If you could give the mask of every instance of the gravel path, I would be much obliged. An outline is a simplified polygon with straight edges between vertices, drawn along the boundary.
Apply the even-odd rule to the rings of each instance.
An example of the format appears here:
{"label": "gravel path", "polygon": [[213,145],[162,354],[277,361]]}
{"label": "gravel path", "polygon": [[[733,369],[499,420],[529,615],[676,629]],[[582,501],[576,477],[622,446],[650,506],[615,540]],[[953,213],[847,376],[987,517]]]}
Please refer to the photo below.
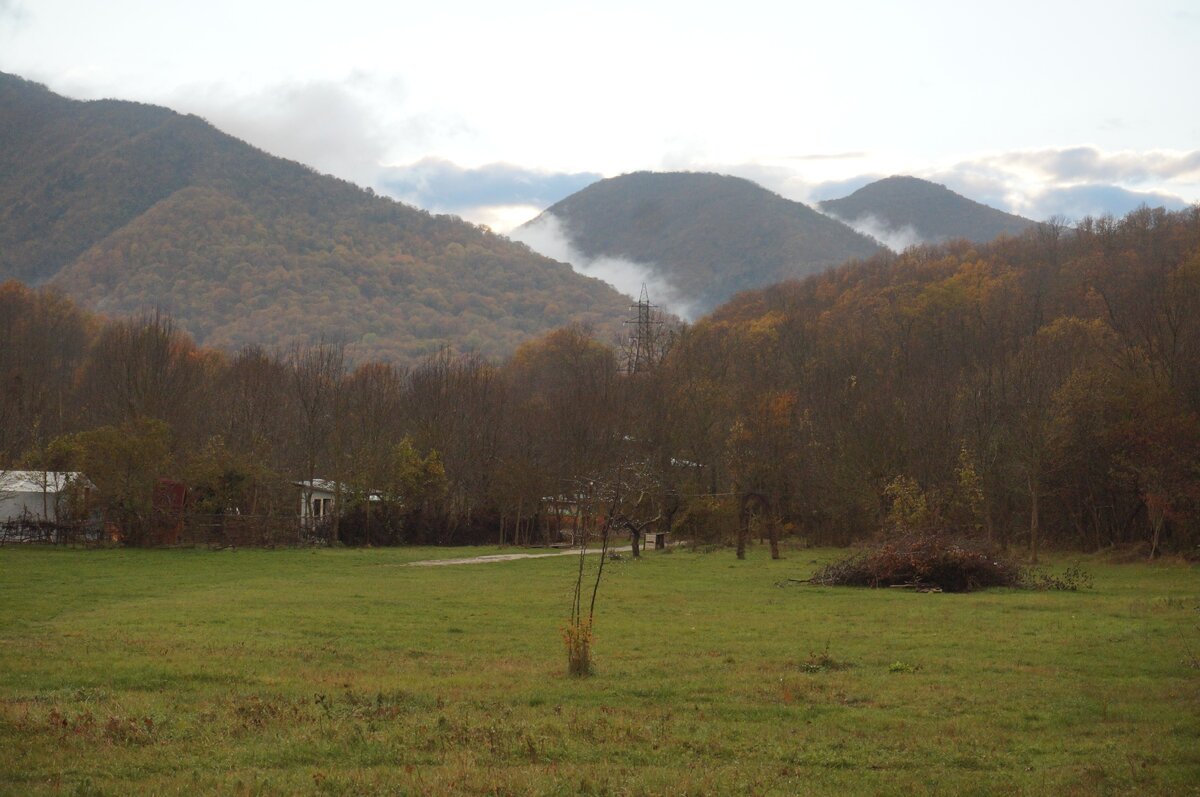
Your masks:
{"label": "gravel path", "polygon": [[[477,564],[525,559],[531,559],[564,556],[578,555],[579,551],[575,548],[547,553],[532,554],[522,553],[487,555],[463,558],[424,560],[409,562],[404,566],[435,566],[469,564]],[[600,549],[591,549],[586,552],[591,555],[599,553]]]}

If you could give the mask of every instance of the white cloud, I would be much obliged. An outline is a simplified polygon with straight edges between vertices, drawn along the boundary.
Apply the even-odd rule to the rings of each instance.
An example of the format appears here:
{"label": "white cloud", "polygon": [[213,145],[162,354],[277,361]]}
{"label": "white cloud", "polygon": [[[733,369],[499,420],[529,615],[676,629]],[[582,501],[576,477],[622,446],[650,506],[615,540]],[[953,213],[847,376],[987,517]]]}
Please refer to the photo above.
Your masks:
{"label": "white cloud", "polygon": [[[840,198],[887,174],[907,174],[941,184],[974,201],[1039,221],[1055,215],[1076,219],[1086,215],[1122,215],[1141,204],[1176,209],[1200,200],[1200,151],[1182,152],[1157,151],[1106,151],[1091,147],[1066,147],[993,153],[951,160],[948,165],[928,164],[865,174],[808,185],[808,201]],[[884,230],[874,230],[867,224],[861,230],[893,248]],[[777,184],[791,186],[793,191],[804,190],[804,181],[795,178],[788,182],[776,177]],[[903,230],[890,240],[898,245],[908,240]]]}
{"label": "white cloud", "polygon": [[1153,207],[1161,206],[1171,210],[1180,210],[1187,204],[1182,198],[1160,192],[1140,192],[1109,184],[1087,184],[1048,189],[1030,198],[1027,212],[1030,217],[1044,219],[1054,216],[1060,216],[1072,221],[1077,221],[1086,216],[1100,216],[1105,215],[1122,216],[1142,205]]}
{"label": "white cloud", "polygon": [[531,223],[511,231],[510,237],[527,245],[536,252],[552,259],[570,264],[578,273],[604,280],[628,297],[638,297],[644,283],[652,300],[670,312],[684,319],[694,318],[696,309],[691,303],[684,301],[669,283],[655,274],[652,266],[623,258],[605,257],[591,258],[584,255],[574,247],[559,218],[549,213],[544,213]]}
{"label": "white cloud", "polygon": [[1084,181],[1089,182],[1144,183],[1148,181],[1176,180],[1200,177],[1200,150],[1185,152],[1155,151],[1127,151],[1103,152],[1094,147],[1082,146],[1068,148],[1010,152],[984,160],[1010,172],[1026,170],[1045,179],[1056,182]]}
{"label": "white cloud", "polygon": [[506,235],[519,226],[528,222],[535,218],[544,209],[538,206],[518,204],[514,205],[486,205],[461,208],[455,214],[476,224],[483,225],[495,232]]}
{"label": "white cloud", "polygon": [[1122,215],[1141,204],[1177,209],[1200,199],[1200,152],[1132,151],[1106,152],[1093,147],[1066,147],[1062,148],[989,154],[959,161],[948,167],[916,175],[939,182],[971,199],[1039,221],[1055,215],[1076,219],[1086,215]]}
{"label": "white cloud", "polygon": [[9,28],[15,28],[21,25],[28,17],[28,13],[23,6],[18,0],[0,0],[0,29]]}
{"label": "white cloud", "polygon": [[847,225],[856,231],[872,238],[884,246],[896,252],[902,252],[912,246],[923,243],[933,243],[933,241],[927,241],[910,225],[905,225],[899,228],[893,227],[871,214],[864,215],[851,220],[844,219],[832,213],[822,210],[817,206],[818,211]]}
{"label": "white cloud", "polygon": [[194,113],[205,118],[218,128],[272,154],[301,162],[318,170],[366,185],[371,184],[389,150],[389,139],[404,131],[385,128],[384,121],[376,110],[380,88],[403,102],[402,87],[367,85],[361,76],[352,75],[346,80],[306,81],[276,84],[265,89],[242,93],[224,84],[195,84],[177,88],[166,102],[178,111]]}

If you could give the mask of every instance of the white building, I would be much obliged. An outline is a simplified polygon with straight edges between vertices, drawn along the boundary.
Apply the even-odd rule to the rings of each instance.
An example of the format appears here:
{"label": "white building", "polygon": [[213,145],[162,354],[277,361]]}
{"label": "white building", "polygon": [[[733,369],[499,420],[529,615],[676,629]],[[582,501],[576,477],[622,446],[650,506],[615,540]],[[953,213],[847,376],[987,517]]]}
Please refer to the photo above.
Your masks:
{"label": "white building", "polygon": [[31,520],[58,522],[65,519],[67,508],[65,501],[67,493],[73,487],[94,490],[94,486],[82,473],[74,472],[33,471],[6,470],[0,472],[0,523],[16,520],[25,517]]}
{"label": "white building", "polygon": [[[339,485],[335,481],[323,479],[313,479],[293,482],[300,490],[299,515],[303,524],[314,525],[333,515]],[[340,492],[344,501],[352,495],[352,490],[346,485],[342,483]],[[367,499],[372,502],[380,501],[382,496],[373,491]]]}
{"label": "white building", "polygon": [[299,511],[300,519],[306,524],[318,523],[323,519],[332,515],[337,486],[335,482],[323,479],[314,479],[294,482],[295,485],[301,489]]}

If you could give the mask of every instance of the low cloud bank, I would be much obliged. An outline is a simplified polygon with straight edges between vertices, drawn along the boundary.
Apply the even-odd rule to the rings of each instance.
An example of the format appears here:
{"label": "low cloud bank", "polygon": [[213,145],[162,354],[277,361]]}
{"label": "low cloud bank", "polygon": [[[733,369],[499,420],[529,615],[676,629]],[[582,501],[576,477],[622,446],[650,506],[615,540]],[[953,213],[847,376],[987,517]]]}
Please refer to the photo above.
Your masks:
{"label": "low cloud bank", "polygon": [[1164,207],[1169,210],[1179,210],[1188,206],[1182,198],[1167,193],[1134,191],[1115,185],[1086,184],[1047,190],[1032,198],[1024,215],[1040,220],[1044,220],[1056,215],[1077,221],[1087,216],[1099,216],[1107,214],[1119,217],[1143,205],[1151,207]]}
{"label": "low cloud bank", "polygon": [[1039,221],[1056,215],[1075,221],[1085,216],[1123,215],[1141,205],[1178,209],[1188,206],[1187,196],[1200,200],[1200,152],[1132,151],[1105,152],[1092,147],[1067,148],[1009,152],[962,161],[944,169],[920,175],[943,184],[955,191],[983,203]]}
{"label": "low cloud bank", "polygon": [[1187,152],[1139,151],[1104,152],[1094,147],[1083,146],[1068,148],[1010,152],[984,159],[984,163],[991,163],[1010,170],[1029,170],[1055,181],[1069,181],[1143,183],[1148,181],[1186,179],[1200,179],[1200,150]]}
{"label": "low cloud bank", "polygon": [[668,282],[656,274],[651,266],[623,258],[603,257],[589,258],[574,247],[559,218],[549,213],[544,213],[533,221],[512,231],[510,237],[527,245],[536,252],[552,259],[570,264],[576,272],[605,281],[622,293],[633,298],[639,297],[643,283],[647,288],[651,301],[666,310],[686,320],[692,320],[696,311],[695,304],[682,298]]}
{"label": "low cloud bank", "polygon": [[813,207],[828,216],[845,224],[861,234],[867,235],[894,252],[902,252],[912,246],[923,243],[935,243],[924,238],[909,224],[899,228],[890,226],[884,221],[873,215],[869,214],[852,219],[846,219],[823,210],[818,206]]}

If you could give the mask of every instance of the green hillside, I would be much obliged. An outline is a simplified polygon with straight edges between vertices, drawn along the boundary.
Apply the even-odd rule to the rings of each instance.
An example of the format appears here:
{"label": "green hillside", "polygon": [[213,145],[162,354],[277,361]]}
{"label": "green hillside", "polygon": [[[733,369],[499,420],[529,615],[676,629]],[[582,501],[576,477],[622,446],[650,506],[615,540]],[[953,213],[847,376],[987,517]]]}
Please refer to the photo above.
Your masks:
{"label": "green hillside", "polygon": [[170,314],[201,343],[230,347],[252,342],[273,345],[325,335],[347,339],[355,359],[410,360],[446,344],[500,357],[534,334],[574,321],[595,325],[602,333],[617,323],[629,301],[605,283],[585,277],[518,244],[454,217],[430,215],[290,161],[273,157],[219,131],[201,119],[146,105],[115,101],[79,102],[56,96],[43,87],[10,75],[0,75],[0,278],[52,284],[101,312],[124,313],[157,307]]}

